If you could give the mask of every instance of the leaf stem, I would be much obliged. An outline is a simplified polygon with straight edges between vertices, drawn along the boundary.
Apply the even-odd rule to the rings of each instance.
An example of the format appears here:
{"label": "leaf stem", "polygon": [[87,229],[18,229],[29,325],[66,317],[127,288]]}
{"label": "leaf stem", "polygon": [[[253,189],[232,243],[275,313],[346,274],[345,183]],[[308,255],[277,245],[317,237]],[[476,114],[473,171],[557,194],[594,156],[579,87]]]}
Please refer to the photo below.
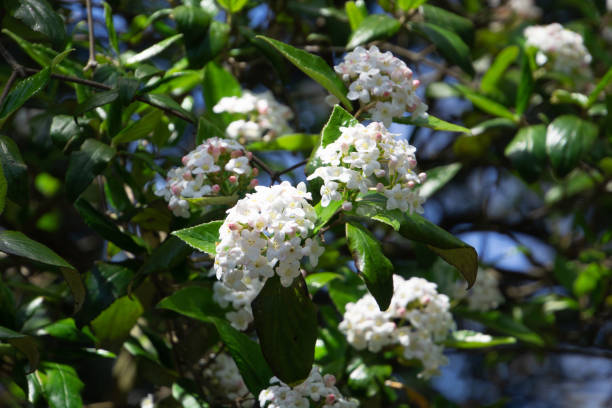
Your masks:
{"label": "leaf stem", "polygon": [[95,58],[95,43],[93,21],[91,0],[86,0],[87,17],[88,29],[89,53],[89,58],[86,65],[83,70],[86,71],[90,69],[95,70],[98,64]]}

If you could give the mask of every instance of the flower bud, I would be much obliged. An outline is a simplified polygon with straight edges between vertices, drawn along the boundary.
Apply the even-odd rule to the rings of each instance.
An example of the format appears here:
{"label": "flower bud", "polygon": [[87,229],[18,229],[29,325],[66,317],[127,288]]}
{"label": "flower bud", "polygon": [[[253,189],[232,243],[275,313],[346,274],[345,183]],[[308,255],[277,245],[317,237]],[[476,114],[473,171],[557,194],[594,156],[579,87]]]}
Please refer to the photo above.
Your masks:
{"label": "flower bud", "polygon": [[214,184],[211,189],[212,189],[213,193],[218,193],[220,190],[220,186],[218,184]]}
{"label": "flower bud", "polygon": [[237,181],[237,177],[233,175],[229,177],[229,182],[232,183],[236,183]]}
{"label": "flower bud", "polygon": [[427,177],[426,173],[422,172],[418,174],[418,176],[421,182],[424,182],[425,181]]}
{"label": "flower bud", "polygon": [[376,188],[377,192],[382,193],[383,193],[385,189],[383,184],[381,183],[377,183]]}
{"label": "flower bud", "polygon": [[250,183],[249,182],[249,187],[252,188],[253,188],[259,184],[257,183],[259,183],[257,179],[252,179]]}
{"label": "flower bud", "polygon": [[348,201],[345,201],[342,205],[342,210],[345,211],[351,211],[353,207],[352,203]]}
{"label": "flower bud", "polygon": [[252,174],[255,178],[259,173],[259,169],[255,167],[252,170]]}
{"label": "flower bud", "polygon": [[384,177],[386,173],[384,169],[378,169],[374,171],[376,177],[380,178]]}
{"label": "flower bud", "polygon": [[230,155],[233,158],[241,157],[243,154],[244,153],[240,150],[233,150]]}

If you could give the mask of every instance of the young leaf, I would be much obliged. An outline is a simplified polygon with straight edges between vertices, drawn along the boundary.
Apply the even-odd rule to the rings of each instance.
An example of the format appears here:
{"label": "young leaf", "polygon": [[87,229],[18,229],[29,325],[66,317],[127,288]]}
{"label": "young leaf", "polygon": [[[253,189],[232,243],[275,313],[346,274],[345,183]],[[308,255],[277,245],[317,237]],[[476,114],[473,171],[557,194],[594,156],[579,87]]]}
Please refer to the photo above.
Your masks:
{"label": "young leaf", "polygon": [[219,5],[220,5],[225,9],[231,13],[235,13],[240,11],[248,2],[248,0],[218,0]]}
{"label": "young leaf", "polygon": [[82,408],[83,404],[80,393],[84,385],[79,378],[74,368],[70,365],[48,362],[44,362],[41,367],[46,375],[46,380],[43,384],[43,392],[50,408]]}
{"label": "young leaf", "polygon": [[511,161],[513,166],[526,181],[531,182],[536,181],[546,165],[546,129],[545,125],[535,125],[521,128],[514,138],[507,146],[505,150],[505,154]]}
{"label": "young leaf", "polygon": [[256,36],[271,44],[284,56],[298,68],[317,82],[339,99],[348,110],[352,112],[352,106],[346,95],[348,91],[343,82],[322,58],[291,46],[282,42],[263,36]]}
{"label": "young leaf", "polygon": [[446,347],[452,347],[460,349],[470,349],[492,347],[500,345],[507,345],[516,343],[516,338],[512,337],[494,337],[473,331],[469,330],[458,330],[452,332],[450,337],[443,342]]}
{"label": "young leaf", "polygon": [[108,34],[109,42],[118,57],[121,54],[119,49],[117,33],[116,33],[113,21],[112,9],[110,5],[106,2],[103,2],[104,10],[105,22]]}
{"label": "young leaf", "polygon": [[39,72],[17,83],[13,90],[9,93],[4,102],[0,108],[0,120],[3,119],[18,109],[29,99],[45,87],[50,78],[51,71],[50,68],[45,68]]}
{"label": "young leaf", "polygon": [[219,229],[223,223],[223,221],[213,221],[211,222],[188,228],[183,229],[172,232],[172,236],[173,234],[194,248],[213,256],[216,254],[216,244],[220,241],[219,234]]}
{"label": "young leaf", "polygon": [[548,125],[546,132],[546,150],[551,162],[553,168],[558,175],[562,177],[566,175],[575,168],[578,163],[597,138],[598,128],[595,124],[583,120],[576,116],[570,115],[563,115],[558,117]]}
{"label": "young leaf", "polygon": [[139,300],[135,297],[131,298],[127,296],[123,296],[116,300],[90,323],[92,330],[98,340],[103,344],[110,346],[116,346],[126,339],[129,333],[136,323],[139,317],[143,314],[144,310]]}
{"label": "young leaf", "polygon": [[151,133],[155,129],[164,114],[160,110],[154,109],[122,130],[113,137],[112,144],[116,145],[121,143],[125,143],[144,138]]}
{"label": "young leaf", "polygon": [[14,13],[14,17],[24,22],[30,29],[41,33],[49,38],[57,48],[64,45],[66,35],[63,21],[46,0],[20,0],[19,6]]}
{"label": "young leaf", "polygon": [[346,237],[348,241],[348,245],[355,261],[355,265],[360,272],[371,294],[374,296],[381,311],[385,311],[389,307],[393,293],[393,266],[387,257],[385,257],[379,242],[371,233],[360,224],[349,221],[346,225]]}
{"label": "young leaf", "polygon": [[366,17],[353,32],[346,47],[348,50],[376,39],[384,38],[388,38],[394,35],[399,29],[401,25],[397,19],[383,14],[374,14]]}
{"label": "young leaf", "polygon": [[457,132],[470,134],[472,132],[468,128],[445,121],[438,118],[432,115],[428,115],[426,119],[419,118],[414,120],[412,117],[408,117],[394,118],[393,121],[397,123],[410,125],[417,126],[427,127],[435,130],[442,131]]}
{"label": "young leaf", "polygon": [[450,62],[457,65],[465,72],[471,76],[475,73],[471,60],[469,48],[458,35],[453,32],[434,24],[424,22],[415,24],[415,27],[420,31],[431,41],[435,44],[442,56]]}
{"label": "young leaf", "polygon": [[364,6],[359,6],[353,1],[346,1],[345,4],[345,11],[349,20],[349,22],[352,31],[355,31],[366,17],[368,13],[367,12],[367,8]]}
{"label": "young leaf", "polygon": [[294,384],[307,378],[311,370],[314,359],[314,351],[317,334],[317,315],[315,306],[310,298],[303,276],[299,275],[290,287],[283,287],[278,276],[268,279],[261,291],[252,303],[252,307],[255,325],[262,351],[273,373],[286,384]]}
{"label": "young leaf", "polygon": [[297,133],[295,134],[286,134],[267,142],[260,141],[249,144],[246,148],[250,151],[267,151],[274,150],[297,151],[309,151],[318,145],[320,136],[316,134],[311,134]]}
{"label": "young leaf", "polygon": [[94,139],[87,139],[82,145],[80,150],[71,154],[66,177],[66,194],[71,201],[76,200],[79,196],[91,183],[97,175],[103,172],[108,164],[115,154],[115,149],[105,144]]}
{"label": "young leaf", "polygon": [[149,59],[159,54],[171,46],[183,37],[183,34],[176,34],[176,35],[169,37],[136,54],[126,59],[125,64],[129,66],[134,65]]}
{"label": "young leaf", "polygon": [[534,88],[534,80],[531,66],[532,64],[530,60],[531,56],[529,51],[525,49],[521,62],[521,68],[519,86],[517,91],[516,104],[516,111],[517,115],[522,115],[528,107],[530,98]]}
{"label": "young leaf", "polygon": [[477,93],[464,85],[456,84],[455,87],[457,89],[469,100],[477,107],[483,111],[498,117],[506,118],[515,122],[519,122],[519,117],[502,105]]}
{"label": "young leaf", "polygon": [[497,56],[492,64],[483,77],[480,86],[481,90],[485,93],[492,93],[496,91],[498,82],[508,67],[515,61],[519,54],[519,46],[512,45],[503,49]]}
{"label": "young leaf", "polygon": [[29,193],[28,184],[28,173],[27,168],[22,158],[17,145],[12,139],[6,136],[0,135],[0,163],[3,169],[4,176],[7,182],[7,198],[21,205],[26,205]]}

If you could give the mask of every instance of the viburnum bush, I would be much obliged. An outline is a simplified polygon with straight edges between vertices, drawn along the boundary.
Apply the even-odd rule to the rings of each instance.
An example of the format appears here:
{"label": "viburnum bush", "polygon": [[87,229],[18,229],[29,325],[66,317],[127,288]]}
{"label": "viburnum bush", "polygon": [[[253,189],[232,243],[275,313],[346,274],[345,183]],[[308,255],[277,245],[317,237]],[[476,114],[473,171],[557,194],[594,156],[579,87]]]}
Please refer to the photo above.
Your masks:
{"label": "viburnum bush", "polygon": [[[568,367],[567,379],[594,378],[584,367],[611,371],[612,253],[609,215],[612,209],[612,5],[609,1],[555,2],[524,0],[453,1],[419,0],[262,2],[258,0],[102,1],[2,0],[0,50],[0,407],[21,407],[353,407],[566,406],[565,388],[555,367]],[[603,400],[590,384],[578,406],[595,406]],[[537,389],[560,388],[543,396]]]}

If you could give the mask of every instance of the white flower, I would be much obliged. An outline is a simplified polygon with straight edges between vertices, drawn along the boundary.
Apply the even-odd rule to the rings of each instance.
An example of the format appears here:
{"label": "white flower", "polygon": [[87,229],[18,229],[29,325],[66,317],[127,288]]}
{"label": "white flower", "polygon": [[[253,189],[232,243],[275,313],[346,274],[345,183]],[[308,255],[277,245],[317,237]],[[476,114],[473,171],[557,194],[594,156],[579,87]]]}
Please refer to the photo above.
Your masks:
{"label": "white flower", "polygon": [[[233,359],[227,353],[222,353],[210,357],[215,359],[204,371],[204,377],[214,385],[212,389],[215,394],[230,401],[251,396]],[[252,402],[247,401],[240,403],[246,407],[253,406]]]}
{"label": "white flower", "polygon": [[[394,274],[394,294],[389,308],[385,311],[380,311],[373,297],[368,294],[355,303],[346,304],[343,322],[338,327],[347,337],[347,341],[357,349],[367,348],[372,352],[377,352],[388,346],[402,346],[404,358],[420,360],[423,366],[420,376],[427,378],[435,374],[440,366],[446,364],[446,359],[443,354],[443,346],[439,345],[456,326],[449,311],[450,305],[448,297],[436,291],[436,285],[421,278],[404,279]],[[396,327],[394,321],[406,322],[404,326]]]}
{"label": "white flower", "polygon": [[421,102],[415,92],[419,83],[414,81],[412,77],[413,73],[404,62],[393,56],[390,52],[382,53],[373,45],[368,51],[361,47],[356,47],[353,51],[346,54],[342,63],[333,67],[336,71],[348,85],[347,98],[351,100],[359,100],[362,106],[368,106],[367,111],[371,112],[373,120],[383,122],[386,126],[390,125],[393,117],[400,117],[406,112],[411,112],[412,117],[426,117],[427,106]]}
{"label": "white flower", "polygon": [[535,5],[534,0],[510,0],[508,4],[513,11],[520,16],[525,18],[532,19],[537,19],[540,17],[542,10]]}
{"label": "white flower", "polygon": [[458,299],[467,298],[468,308],[472,310],[482,311],[483,312],[495,309],[504,302],[504,298],[499,288],[499,275],[494,269],[483,269],[479,268],[474,286],[467,292],[463,282],[457,282],[455,288],[454,297]]}

